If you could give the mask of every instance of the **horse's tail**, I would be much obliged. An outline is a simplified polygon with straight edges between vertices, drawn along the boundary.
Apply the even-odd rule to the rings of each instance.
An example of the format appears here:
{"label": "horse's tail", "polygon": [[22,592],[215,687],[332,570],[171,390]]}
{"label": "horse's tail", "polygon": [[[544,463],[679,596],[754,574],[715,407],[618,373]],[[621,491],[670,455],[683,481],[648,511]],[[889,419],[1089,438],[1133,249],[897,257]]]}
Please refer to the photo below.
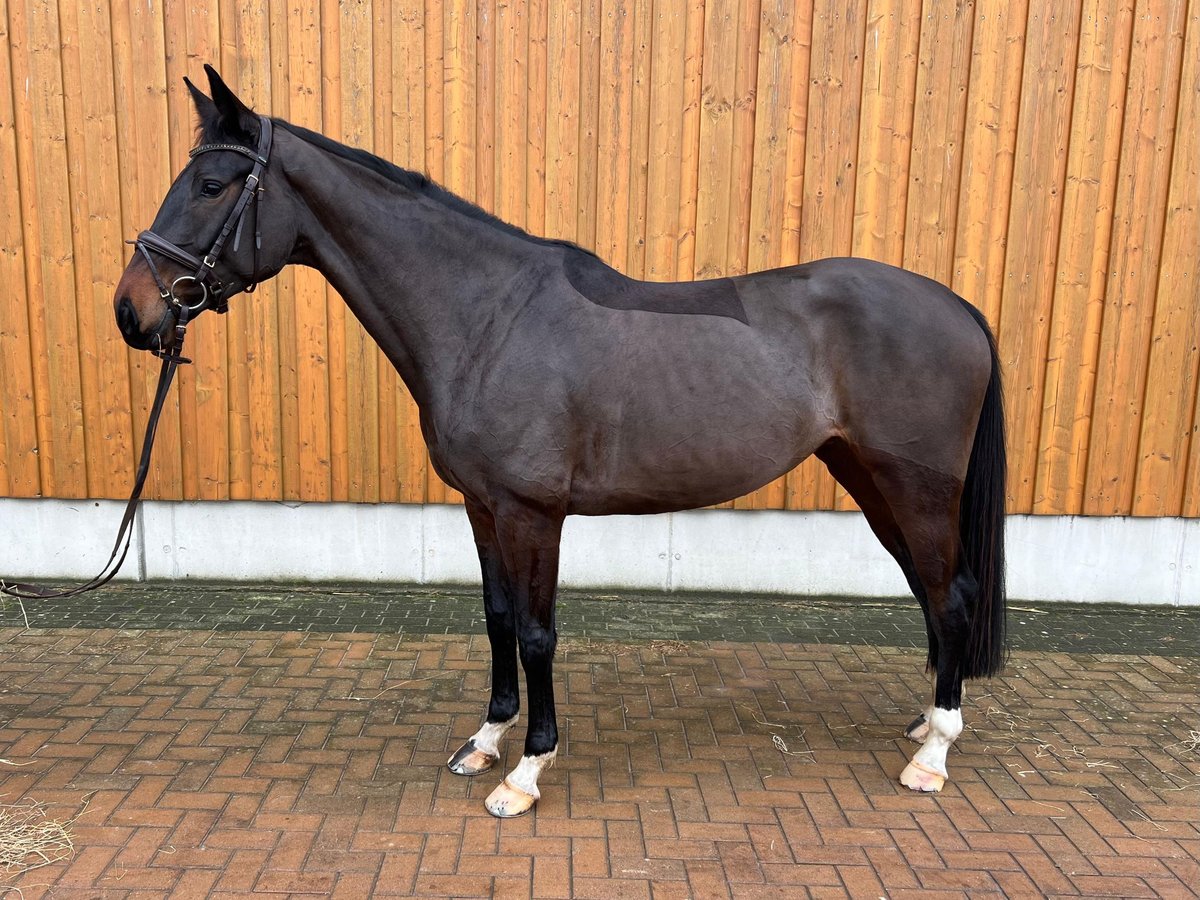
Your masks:
{"label": "horse's tail", "polygon": [[983,315],[975,307],[963,302],[987,337],[991,356],[991,374],[975,434],[960,506],[959,527],[966,562],[977,581],[978,589],[963,666],[963,677],[974,678],[994,675],[1004,666],[1007,656],[1004,540],[1005,536],[1006,458],[1005,427],[1000,365],[994,337]]}

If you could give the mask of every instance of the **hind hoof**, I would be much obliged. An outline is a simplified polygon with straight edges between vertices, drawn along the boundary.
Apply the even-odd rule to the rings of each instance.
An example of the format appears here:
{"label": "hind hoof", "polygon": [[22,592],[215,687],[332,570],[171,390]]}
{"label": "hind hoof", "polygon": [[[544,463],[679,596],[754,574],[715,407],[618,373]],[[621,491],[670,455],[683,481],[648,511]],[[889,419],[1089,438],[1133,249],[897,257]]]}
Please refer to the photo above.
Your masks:
{"label": "hind hoof", "polygon": [[926,715],[922,713],[915,718],[906,728],[903,735],[910,740],[919,743],[924,743],[929,731],[929,723]]}
{"label": "hind hoof", "polygon": [[489,813],[498,818],[514,818],[529,813],[539,798],[515,787],[506,778],[489,796],[485,802],[485,806]]}
{"label": "hind hoof", "polygon": [[914,791],[925,792],[940,792],[945,784],[946,776],[923,765],[914,759],[906,767],[900,775],[900,782]]}
{"label": "hind hoof", "polygon": [[472,776],[484,773],[492,768],[498,760],[498,756],[494,756],[476,748],[473,738],[462,745],[448,761],[448,768],[455,774],[465,776]]}

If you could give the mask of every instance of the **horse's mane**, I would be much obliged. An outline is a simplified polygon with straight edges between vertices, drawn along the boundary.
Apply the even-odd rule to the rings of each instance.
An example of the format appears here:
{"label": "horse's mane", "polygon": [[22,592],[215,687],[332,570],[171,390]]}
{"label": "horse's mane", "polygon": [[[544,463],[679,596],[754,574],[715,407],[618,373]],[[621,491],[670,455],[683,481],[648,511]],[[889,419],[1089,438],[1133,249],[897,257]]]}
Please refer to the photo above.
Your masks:
{"label": "horse's mane", "polygon": [[423,173],[403,168],[367,151],[342,144],[319,133],[283,120],[272,118],[273,122],[304,140],[333,155],[364,167],[412,192],[428,197],[457,212],[510,234],[535,243],[571,248],[594,258],[595,253],[569,241],[536,236],[489,213],[438,184]]}

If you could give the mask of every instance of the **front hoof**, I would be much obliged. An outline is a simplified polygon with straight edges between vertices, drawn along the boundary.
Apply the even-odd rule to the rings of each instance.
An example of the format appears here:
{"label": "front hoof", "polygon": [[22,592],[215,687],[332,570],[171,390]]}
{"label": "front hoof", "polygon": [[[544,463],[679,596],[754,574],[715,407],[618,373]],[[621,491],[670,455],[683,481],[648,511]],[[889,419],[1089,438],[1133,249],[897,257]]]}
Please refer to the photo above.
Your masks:
{"label": "front hoof", "polygon": [[928,718],[924,712],[915,718],[906,728],[903,735],[910,740],[923,744],[929,732],[929,725]]}
{"label": "front hoof", "polygon": [[485,806],[489,813],[498,818],[513,818],[521,816],[530,811],[536,803],[538,798],[515,787],[506,778],[489,796],[485,802]]}
{"label": "front hoof", "polygon": [[941,792],[947,776],[937,772],[913,759],[906,767],[900,775],[900,782],[914,791],[927,792]]}
{"label": "front hoof", "polygon": [[484,773],[492,768],[499,758],[477,748],[472,738],[458,749],[448,762],[448,768],[455,774],[465,776],[472,776]]}

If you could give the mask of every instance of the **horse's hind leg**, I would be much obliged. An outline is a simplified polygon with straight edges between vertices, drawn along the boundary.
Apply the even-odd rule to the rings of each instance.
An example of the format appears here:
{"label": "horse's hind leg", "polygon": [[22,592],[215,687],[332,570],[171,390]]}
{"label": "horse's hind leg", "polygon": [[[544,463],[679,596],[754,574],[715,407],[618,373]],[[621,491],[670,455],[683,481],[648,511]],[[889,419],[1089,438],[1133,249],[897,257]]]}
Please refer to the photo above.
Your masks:
{"label": "horse's hind leg", "polygon": [[[928,642],[927,662],[935,683],[939,644],[930,619],[928,598],[899,525],[896,521],[886,500],[876,485],[871,472],[844,440],[835,437],[818,449],[815,455],[822,460],[835,478],[850,494],[858,504],[878,540],[897,562],[905,576],[911,590],[918,601],[925,620]],[[933,692],[931,690],[930,702],[904,730],[905,737],[919,743],[925,740],[934,706]]]}
{"label": "horse's hind leg", "polygon": [[492,661],[491,697],[485,720],[481,728],[455,752],[448,762],[449,769],[457,775],[473,776],[490,770],[500,758],[500,741],[518,720],[519,699],[516,622],[509,587],[506,583],[499,543],[492,514],[478,504],[467,499],[467,510],[474,534],[480,561],[485,611]]}
{"label": "horse's hind leg", "polygon": [[916,790],[939,791],[947,777],[946,758],[949,748],[961,732],[962,669],[975,599],[975,581],[962,562],[958,517],[961,482],[900,458],[866,449],[834,448],[818,454],[863,507],[871,526],[886,547],[899,562],[925,612],[929,638],[931,666],[935,669],[933,705],[905,731],[915,739],[925,738],[923,744],[901,776],[902,783]]}

